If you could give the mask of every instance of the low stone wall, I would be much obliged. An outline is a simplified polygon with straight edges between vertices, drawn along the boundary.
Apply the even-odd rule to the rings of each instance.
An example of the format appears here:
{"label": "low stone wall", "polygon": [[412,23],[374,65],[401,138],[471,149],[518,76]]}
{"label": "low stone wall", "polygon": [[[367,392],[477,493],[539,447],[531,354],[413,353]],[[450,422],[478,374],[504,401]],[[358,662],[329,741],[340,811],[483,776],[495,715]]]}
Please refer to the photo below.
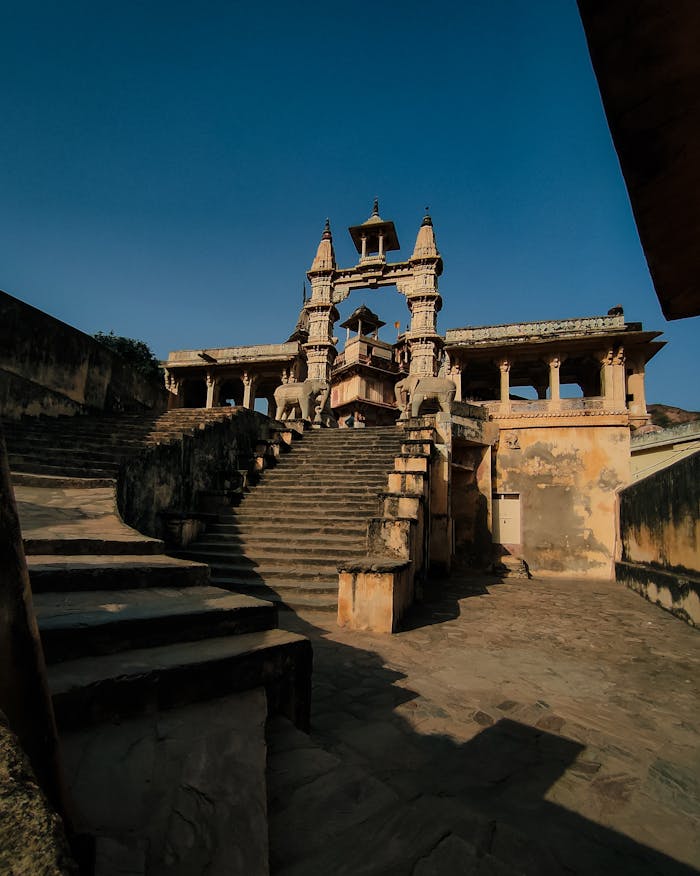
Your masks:
{"label": "low stone wall", "polygon": [[259,688],[206,701],[65,733],[62,739],[68,785],[74,802],[76,830],[95,838],[95,874],[130,874],[134,876],[165,876],[169,874],[225,873],[268,876],[268,844],[265,723],[268,710],[265,691]]}
{"label": "low stone wall", "polygon": [[623,489],[619,494],[621,558],[616,564],[616,579],[695,626],[700,624],[700,451]]}
{"label": "low stone wall", "polygon": [[260,441],[268,438],[272,421],[256,412],[239,407],[229,419],[210,423],[179,440],[155,445],[123,463],[118,480],[117,493],[118,509],[123,519],[142,533],[167,540],[166,522],[161,516],[161,512],[190,511],[198,509],[198,494],[234,491],[240,476],[239,472],[254,465],[256,449]]}
{"label": "low stone wall", "polygon": [[3,418],[16,419],[23,415],[48,415],[71,414],[84,410],[124,411],[147,409],[164,410],[167,404],[167,394],[163,386],[138,374],[127,362],[90,336],[19,300],[0,290],[0,401]]}

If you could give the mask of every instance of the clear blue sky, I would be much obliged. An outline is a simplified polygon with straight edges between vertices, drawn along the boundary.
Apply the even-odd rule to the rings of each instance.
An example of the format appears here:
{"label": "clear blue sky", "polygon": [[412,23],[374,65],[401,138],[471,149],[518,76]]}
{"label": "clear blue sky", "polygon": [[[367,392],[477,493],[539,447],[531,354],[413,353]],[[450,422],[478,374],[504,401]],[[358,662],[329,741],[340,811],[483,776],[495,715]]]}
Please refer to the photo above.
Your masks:
{"label": "clear blue sky", "polygon": [[[648,399],[700,410],[698,382],[687,378],[696,372],[699,319],[665,323],[654,293],[605,120],[574,0],[335,3],[106,1],[0,3],[0,288],[88,332],[102,330],[146,340],[162,358],[172,349],[282,341],[291,333],[299,311],[302,283],[328,215],[340,264],[354,264],[355,255],[346,227],[366,219],[377,195],[382,216],[396,222],[403,258],[410,254],[425,204],[430,206],[445,267],[439,328],[598,314],[621,302],[627,319],[664,332],[669,344],[648,366]],[[408,318],[405,304],[396,292],[355,293],[344,305],[343,315],[364,301],[390,323]]]}

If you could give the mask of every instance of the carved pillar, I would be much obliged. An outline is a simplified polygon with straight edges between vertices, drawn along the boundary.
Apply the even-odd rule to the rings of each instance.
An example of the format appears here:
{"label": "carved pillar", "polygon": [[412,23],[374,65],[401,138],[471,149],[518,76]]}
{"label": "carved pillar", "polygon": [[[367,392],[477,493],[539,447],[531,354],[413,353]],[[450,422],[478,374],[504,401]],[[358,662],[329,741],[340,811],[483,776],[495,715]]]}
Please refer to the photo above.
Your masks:
{"label": "carved pillar", "polygon": [[561,358],[557,353],[548,359],[549,373],[550,405],[554,408],[560,407],[560,374]]}
{"label": "carved pillar", "polygon": [[600,355],[601,369],[601,392],[604,398],[604,405],[606,409],[612,409],[614,406],[613,363],[614,351],[611,349]]}
{"label": "carved pillar", "polygon": [[218,380],[211,371],[208,371],[206,375],[206,386],[207,390],[206,399],[206,408],[211,408],[215,406],[215,393],[218,386]]}
{"label": "carved pillar", "polygon": [[438,278],[442,271],[442,260],[437,248],[431,217],[426,215],[419,230],[410,263],[412,268],[412,278],[408,283],[396,284],[399,291],[406,295],[411,316],[411,321],[407,338],[411,355],[410,366],[410,374],[418,376],[431,376],[435,375],[444,340],[437,334],[437,315],[442,305],[442,300],[438,290]]}
{"label": "carved pillar", "polygon": [[334,277],[336,270],[336,264],[329,222],[327,221],[316,255],[307,276],[311,286],[311,296],[305,306],[309,319],[309,335],[304,347],[307,356],[308,378],[330,380],[331,366],[336,354],[333,332],[333,325],[339,314],[333,304]]}
{"label": "carved pillar", "polygon": [[633,397],[629,404],[630,414],[637,419],[643,419],[646,423],[648,416],[645,394],[645,364],[641,356],[630,361],[631,370],[628,376],[627,383],[629,394]]}
{"label": "carved pillar", "polygon": [[510,403],[510,393],[509,374],[511,366],[510,360],[505,359],[498,361],[498,365],[500,372],[500,402],[502,411],[509,411],[511,406]]}
{"label": "carved pillar", "polygon": [[456,390],[455,401],[462,401],[462,367],[459,362],[455,362],[449,369],[448,374],[449,378],[455,383]]}
{"label": "carved pillar", "polygon": [[243,403],[243,407],[253,411],[255,402],[255,388],[257,381],[256,375],[252,374],[247,371],[243,371],[242,379],[244,390]]}
{"label": "carved pillar", "polygon": [[166,369],[165,372],[165,385],[168,392],[168,410],[176,409],[181,407],[182,400],[179,394],[180,392],[181,383],[180,378],[175,375]]}
{"label": "carved pillar", "polygon": [[612,360],[613,380],[613,396],[616,408],[621,410],[626,408],[626,382],[625,359],[624,349],[621,346],[615,353]]}

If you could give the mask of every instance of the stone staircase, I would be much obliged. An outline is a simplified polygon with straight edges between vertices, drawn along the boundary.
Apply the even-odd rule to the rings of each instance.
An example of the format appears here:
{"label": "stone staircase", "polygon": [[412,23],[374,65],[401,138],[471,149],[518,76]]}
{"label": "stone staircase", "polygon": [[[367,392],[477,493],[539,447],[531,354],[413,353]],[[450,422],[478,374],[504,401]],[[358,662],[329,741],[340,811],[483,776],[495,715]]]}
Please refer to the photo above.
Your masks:
{"label": "stone staircase", "polygon": [[122,460],[138,453],[149,445],[176,440],[212,422],[221,421],[234,415],[233,408],[215,408],[211,409],[186,409],[157,413],[113,415],[98,414],[54,417],[24,417],[17,421],[8,420],[3,423],[9,461],[14,483],[38,483],[37,476],[67,479],[76,478],[105,483],[116,480]]}
{"label": "stone staircase", "polygon": [[177,556],[208,563],[215,586],[268,599],[281,607],[337,611],[338,561],[365,556],[367,549],[367,521],[381,512],[380,494],[387,489],[387,476],[393,469],[394,458],[401,454],[402,431],[394,427],[362,429],[315,430],[306,433],[287,455],[281,457],[276,467],[265,472],[261,483],[245,495],[240,505],[229,513],[220,515],[217,523],[208,524],[202,535]]}
{"label": "stone staircase", "polygon": [[[308,727],[312,652],[306,637],[278,629],[276,605],[211,585],[206,564],[165,555],[163,541],[140,534],[122,521],[116,507],[115,480],[124,459],[155,443],[174,440],[233,414],[224,410],[116,417],[92,416],[29,419],[4,423],[20,524],[60,741],[75,830],[87,838],[86,860],[95,876],[110,876],[115,872],[152,873],[149,854],[179,862],[180,872],[199,872],[213,860],[224,870],[266,874],[268,837],[265,795],[265,714],[282,714],[302,729]],[[188,834],[184,836],[176,818],[187,811]],[[235,810],[238,833],[232,838],[230,824]],[[220,787],[220,775],[228,777],[226,788]],[[206,798],[206,813],[196,808]]]}

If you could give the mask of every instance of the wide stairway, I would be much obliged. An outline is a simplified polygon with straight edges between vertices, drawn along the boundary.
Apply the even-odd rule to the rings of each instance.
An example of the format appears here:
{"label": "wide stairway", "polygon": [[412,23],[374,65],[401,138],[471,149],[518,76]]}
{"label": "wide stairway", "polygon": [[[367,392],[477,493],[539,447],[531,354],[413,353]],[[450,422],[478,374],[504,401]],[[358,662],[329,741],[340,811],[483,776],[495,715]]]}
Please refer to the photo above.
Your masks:
{"label": "wide stairway", "polygon": [[204,533],[179,556],[208,563],[211,569],[212,583],[220,587],[264,598],[291,609],[302,608],[330,611],[337,611],[338,561],[366,555],[367,520],[381,512],[380,493],[387,489],[387,477],[401,451],[402,431],[394,426],[360,429],[316,430],[304,433],[303,439],[270,470],[266,471],[260,484],[251,490],[231,513],[220,515],[217,523],[208,525]]}
{"label": "wide stairway", "polygon": [[277,629],[277,608],[272,604],[211,586],[207,565],[165,555],[163,541],[142,535],[124,523],[116,509],[115,478],[122,460],[155,442],[174,440],[215,420],[232,416],[231,409],[175,411],[159,415],[91,416],[24,419],[3,424],[34,605],[47,663],[49,684],[61,732],[168,706],[172,702],[195,702],[263,685],[271,696],[271,708],[280,707],[302,724],[307,720],[311,646],[304,638]]}
{"label": "wide stairway", "polygon": [[106,485],[117,477],[122,460],[138,453],[149,445],[176,440],[210,423],[231,417],[235,413],[232,408],[174,410],[158,414],[154,413],[107,415],[103,414],[51,417],[25,417],[20,420],[3,422],[7,450],[14,483],[39,483],[39,475],[45,478],[59,478],[63,481],[73,478],[94,480],[93,486]]}

